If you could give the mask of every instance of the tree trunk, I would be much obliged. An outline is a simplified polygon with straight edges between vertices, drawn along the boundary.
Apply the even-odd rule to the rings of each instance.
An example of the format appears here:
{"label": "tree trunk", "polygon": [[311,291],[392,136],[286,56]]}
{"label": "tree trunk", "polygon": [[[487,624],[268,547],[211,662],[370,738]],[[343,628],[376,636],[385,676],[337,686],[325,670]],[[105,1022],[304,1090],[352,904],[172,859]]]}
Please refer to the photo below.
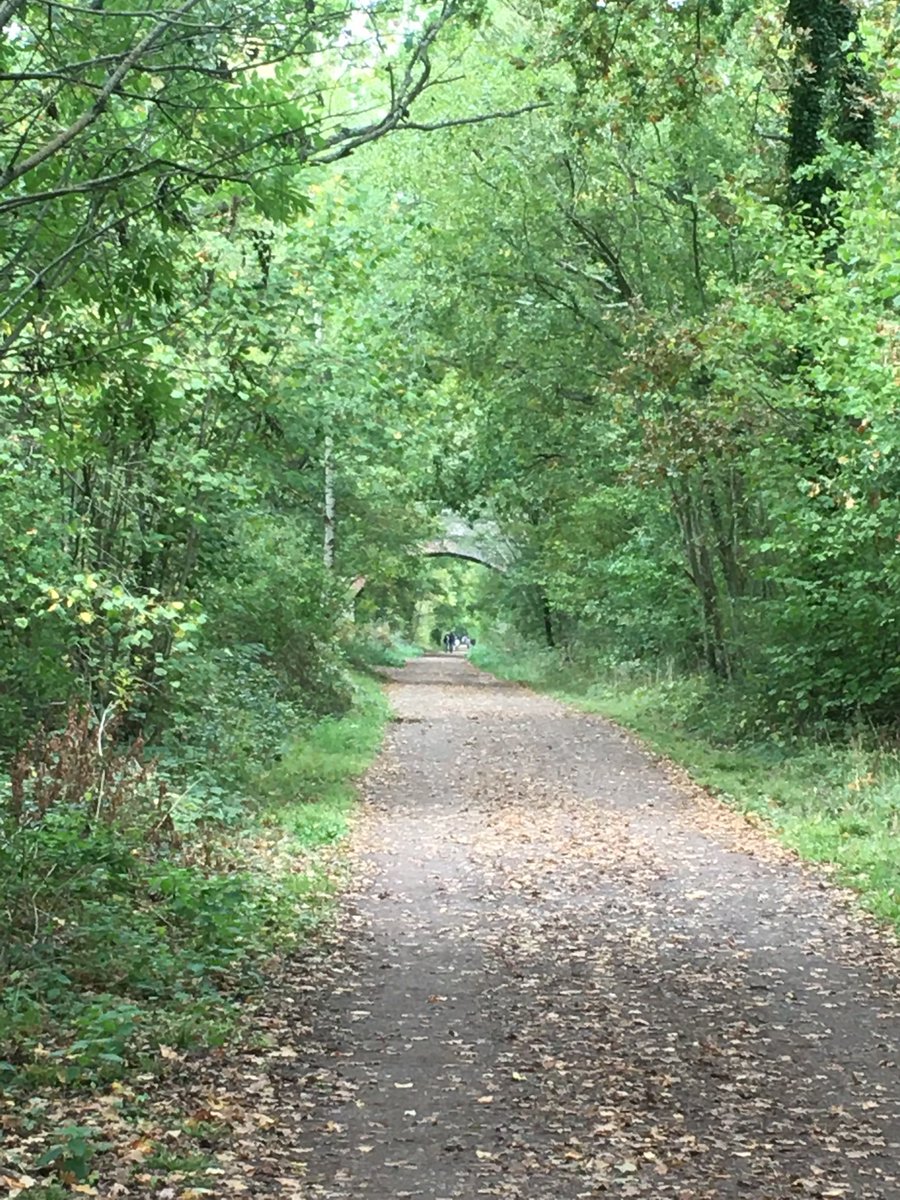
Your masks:
{"label": "tree trunk", "polygon": [[540,603],[544,630],[547,646],[552,649],[556,647],[556,642],[553,625],[551,608],[545,593],[540,592]]}
{"label": "tree trunk", "polygon": [[324,449],[324,518],[323,557],[324,565],[327,571],[333,570],[335,557],[335,495],[334,450],[333,435],[329,432],[325,434]]}

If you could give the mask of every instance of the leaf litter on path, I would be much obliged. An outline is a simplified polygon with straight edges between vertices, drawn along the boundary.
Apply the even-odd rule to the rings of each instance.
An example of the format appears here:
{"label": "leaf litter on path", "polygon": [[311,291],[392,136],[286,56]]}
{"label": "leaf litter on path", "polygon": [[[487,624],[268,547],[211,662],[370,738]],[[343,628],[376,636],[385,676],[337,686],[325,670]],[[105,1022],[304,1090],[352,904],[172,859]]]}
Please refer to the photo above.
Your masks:
{"label": "leaf litter on path", "polygon": [[174,1064],[164,1084],[147,1081],[147,1124],[157,1130],[172,1107],[220,1130],[207,1166],[159,1179],[136,1163],[109,1154],[96,1194],[173,1200],[235,1195],[311,1200],[472,1200],[479,1196],[550,1200],[602,1197],[900,1200],[900,1092],[896,1069],[900,1029],[897,949],[824,881],[714,799],[665,772],[621,730],[532,693],[495,682],[460,660],[430,657],[392,674],[391,698],[397,715],[385,752],[366,780],[364,809],[352,839],[353,878],[330,939],[286,963],[255,1015],[263,1041],[256,1049],[205,1055]]}

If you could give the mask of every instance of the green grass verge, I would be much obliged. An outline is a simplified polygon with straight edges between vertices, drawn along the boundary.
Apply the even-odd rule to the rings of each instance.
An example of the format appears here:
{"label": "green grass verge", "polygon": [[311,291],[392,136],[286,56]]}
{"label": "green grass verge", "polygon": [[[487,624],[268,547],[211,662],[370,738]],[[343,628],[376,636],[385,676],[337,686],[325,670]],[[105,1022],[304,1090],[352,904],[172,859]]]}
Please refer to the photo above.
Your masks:
{"label": "green grass verge", "polygon": [[281,761],[261,781],[261,788],[267,800],[267,825],[278,824],[301,846],[308,849],[331,844],[346,833],[348,818],[355,801],[355,781],[377,754],[390,713],[386,698],[377,680],[358,674],[354,679],[354,705],[345,717],[324,719],[286,748]]}
{"label": "green grass verge", "polygon": [[470,655],[471,661],[501,678],[517,681],[550,693],[580,709],[609,717],[637,734],[647,745],[685,768],[696,781],[738,809],[756,814],[767,820],[780,838],[806,859],[834,866],[838,880],[857,889],[865,906],[900,931],[900,755],[871,736],[854,733],[828,740],[782,738],[736,712],[727,691],[717,691],[702,679],[664,678],[637,680],[609,669],[565,666],[554,653],[542,651],[513,654],[480,644]]}

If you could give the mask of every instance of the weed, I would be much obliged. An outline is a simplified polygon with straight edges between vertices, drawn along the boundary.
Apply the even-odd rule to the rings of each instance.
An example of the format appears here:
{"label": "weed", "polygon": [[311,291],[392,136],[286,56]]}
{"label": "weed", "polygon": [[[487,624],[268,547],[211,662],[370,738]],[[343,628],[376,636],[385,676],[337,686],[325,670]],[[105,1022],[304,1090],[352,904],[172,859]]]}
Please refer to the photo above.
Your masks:
{"label": "weed", "polygon": [[325,719],[286,747],[281,760],[260,782],[269,803],[267,823],[281,825],[302,846],[309,848],[329,844],[344,835],[354,799],[353,782],[369,763],[380,745],[384,726],[389,718],[387,702],[379,685],[372,679],[358,677],[355,682],[355,702],[350,714],[340,719]]}
{"label": "weed", "polygon": [[165,1175],[176,1173],[184,1177],[179,1181],[188,1185],[197,1182],[197,1177],[202,1175],[211,1167],[215,1166],[215,1159],[210,1155],[201,1151],[187,1151],[158,1145],[143,1161],[143,1169],[151,1172],[158,1171]]}
{"label": "weed", "polygon": [[37,1171],[52,1169],[64,1183],[84,1181],[89,1175],[93,1158],[100,1152],[110,1147],[110,1143],[98,1140],[94,1128],[71,1124],[61,1127],[51,1137],[50,1143],[35,1163]]}
{"label": "weed", "polygon": [[398,638],[378,638],[370,636],[360,636],[352,641],[347,648],[348,659],[358,668],[363,670],[380,667],[402,667],[408,659],[421,656],[423,652],[421,647]]}

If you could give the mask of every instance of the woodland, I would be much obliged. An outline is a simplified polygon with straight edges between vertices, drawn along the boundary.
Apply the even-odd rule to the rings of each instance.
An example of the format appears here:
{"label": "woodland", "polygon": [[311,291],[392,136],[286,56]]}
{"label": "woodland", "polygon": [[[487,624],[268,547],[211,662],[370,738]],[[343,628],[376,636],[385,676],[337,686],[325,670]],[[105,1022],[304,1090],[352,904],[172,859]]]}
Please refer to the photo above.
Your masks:
{"label": "woodland", "polygon": [[[373,754],[388,714],[371,668],[403,659],[460,622],[479,637],[475,658],[495,670],[573,694],[657,738],[703,745],[703,770],[751,777],[756,807],[779,801],[772,771],[804,761],[802,820],[820,857],[868,837],[862,876],[884,914],[898,917],[896,737],[900,697],[900,17],[890,0],[443,0],[439,3],[248,0],[0,2],[0,1085],[30,1100],[41,1151],[13,1162],[22,1179],[86,1180],[94,1147],[82,1125],[53,1125],[56,1099],[147,1069],[160,1047],[224,1043],[235,1031],[234,995],[255,987],[266,956],[301,939],[329,902],[317,855],[342,834],[352,794],[348,781]],[[448,514],[493,523],[516,554],[505,572],[426,559],[418,552]]]}

